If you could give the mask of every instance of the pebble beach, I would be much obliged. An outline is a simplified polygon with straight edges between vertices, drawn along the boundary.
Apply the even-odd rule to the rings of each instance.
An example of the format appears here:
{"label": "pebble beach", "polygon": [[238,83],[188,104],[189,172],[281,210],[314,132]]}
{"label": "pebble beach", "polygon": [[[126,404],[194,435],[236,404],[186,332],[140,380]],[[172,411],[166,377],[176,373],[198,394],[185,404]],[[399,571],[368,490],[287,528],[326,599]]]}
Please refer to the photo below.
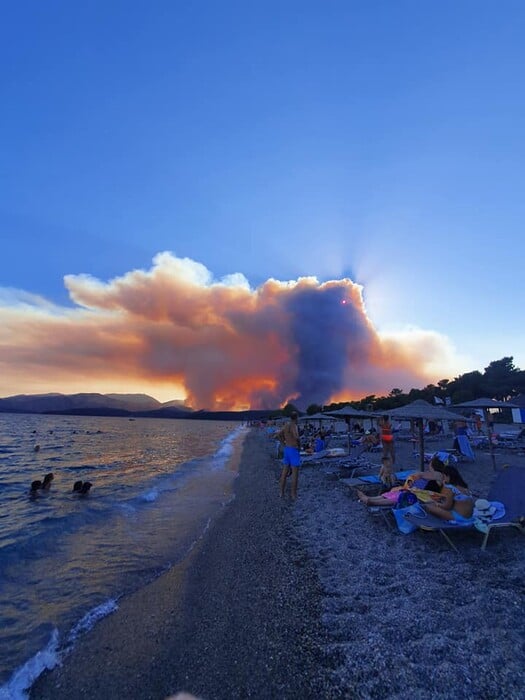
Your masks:
{"label": "pebble beach", "polygon": [[[32,699],[120,698],[161,699],[183,690],[205,700],[240,698],[382,698],[520,700],[525,696],[525,537],[508,527],[491,535],[487,551],[480,551],[482,535],[475,530],[453,533],[458,552],[453,551],[437,532],[401,534],[384,519],[369,515],[345,482],[349,470],[337,459],[306,463],[301,469],[298,501],[278,497],[279,462],[275,457],[275,444],[263,430],[251,429],[244,442],[234,498],[214,521],[183,564],[174,567],[147,586],[121,600],[118,610],[101,621],[79,642],[59,667],[42,675],[29,692]],[[466,481],[479,496],[485,497],[494,475],[489,454],[477,452],[475,462],[458,465]],[[397,444],[397,468],[417,466],[410,444]],[[525,456],[511,453],[497,459],[525,467]],[[379,463],[379,454],[369,457]]]}

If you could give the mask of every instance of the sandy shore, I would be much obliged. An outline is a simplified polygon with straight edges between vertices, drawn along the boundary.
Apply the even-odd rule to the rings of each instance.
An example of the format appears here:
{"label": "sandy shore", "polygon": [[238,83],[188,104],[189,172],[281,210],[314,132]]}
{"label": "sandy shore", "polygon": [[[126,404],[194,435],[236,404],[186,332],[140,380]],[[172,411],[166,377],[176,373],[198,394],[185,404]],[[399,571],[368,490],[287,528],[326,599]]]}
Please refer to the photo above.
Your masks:
{"label": "sandy shore", "polygon": [[[274,446],[264,434],[253,431],[246,439],[235,499],[211,527],[188,561],[122,602],[118,611],[98,624],[67,658],[63,666],[39,679],[30,697],[53,700],[84,698],[161,698],[183,689],[208,700],[232,698],[382,698],[520,700],[525,696],[525,537],[507,528],[492,535],[487,552],[480,552],[481,534],[474,531],[454,533],[460,554],[453,552],[437,533],[416,533],[406,536],[388,528],[383,519],[370,517],[341,478],[348,475],[334,461],[303,467],[297,503],[277,498],[280,464],[273,458]],[[463,475],[479,496],[486,496],[493,474],[489,456],[478,452],[476,463],[459,465]],[[398,467],[415,465],[410,444],[398,444]],[[506,454],[498,461],[525,466],[525,458]]]}

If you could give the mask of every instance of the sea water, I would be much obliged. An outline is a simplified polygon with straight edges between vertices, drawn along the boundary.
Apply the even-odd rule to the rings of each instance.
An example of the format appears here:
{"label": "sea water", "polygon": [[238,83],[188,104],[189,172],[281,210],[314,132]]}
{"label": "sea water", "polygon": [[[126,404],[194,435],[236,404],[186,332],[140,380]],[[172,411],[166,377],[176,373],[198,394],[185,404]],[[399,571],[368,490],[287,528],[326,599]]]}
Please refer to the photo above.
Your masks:
{"label": "sea water", "polygon": [[[136,590],[185,558],[210,523],[230,499],[244,430],[240,424],[218,421],[146,419],[0,414],[0,700],[20,697],[44,668],[54,666],[80,635],[91,628],[97,620],[117,609],[119,597]],[[29,493],[30,483],[50,472],[55,475],[50,489],[32,497]],[[90,481],[93,485],[88,496],[80,496],[71,490],[77,480]]]}

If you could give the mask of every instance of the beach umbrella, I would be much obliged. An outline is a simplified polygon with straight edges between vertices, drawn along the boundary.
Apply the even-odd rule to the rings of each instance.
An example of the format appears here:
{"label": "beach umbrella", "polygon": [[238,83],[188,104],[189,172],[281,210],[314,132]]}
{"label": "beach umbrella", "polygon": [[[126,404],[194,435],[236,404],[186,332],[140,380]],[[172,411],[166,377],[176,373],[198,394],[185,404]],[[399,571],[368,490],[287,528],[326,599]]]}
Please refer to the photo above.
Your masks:
{"label": "beach umbrella", "polygon": [[336,418],[320,412],[314,414],[301,416],[298,420],[300,422],[319,421],[319,430],[321,427],[322,421],[328,421],[335,422]]}
{"label": "beach umbrella", "polygon": [[420,456],[420,466],[422,471],[424,468],[424,440],[423,419],[436,420],[443,420],[454,421],[463,420],[463,416],[457,414],[438,405],[433,405],[421,399],[393,410],[385,411],[384,414],[395,418],[407,420],[416,420],[418,425]]}
{"label": "beach umbrella", "polygon": [[321,421],[324,420],[328,420],[332,421],[336,420],[333,416],[325,414],[326,413],[313,413],[315,414],[302,416],[297,420],[302,421],[317,420]]}
{"label": "beach umbrella", "polygon": [[355,409],[349,406],[336,410],[327,412],[326,415],[328,415],[340,418],[350,417],[359,418],[373,418],[378,417],[382,413],[375,413],[368,411],[364,411]]}
{"label": "beach umbrella", "polygon": [[496,463],[494,447],[492,440],[493,433],[490,427],[490,419],[489,408],[516,408],[517,406],[509,402],[500,401],[490,398],[480,398],[474,400],[455,405],[454,408],[470,408],[474,409],[478,408],[483,410],[485,421],[487,427],[489,446],[493,467],[496,470]]}
{"label": "beach umbrella", "polygon": [[[342,408],[334,411],[327,412],[327,416],[328,415],[335,417],[344,419],[349,418],[365,418],[370,419],[378,417],[380,414],[355,409],[349,406],[346,406]],[[348,434],[348,448],[350,453],[351,445],[351,432],[349,429]]]}

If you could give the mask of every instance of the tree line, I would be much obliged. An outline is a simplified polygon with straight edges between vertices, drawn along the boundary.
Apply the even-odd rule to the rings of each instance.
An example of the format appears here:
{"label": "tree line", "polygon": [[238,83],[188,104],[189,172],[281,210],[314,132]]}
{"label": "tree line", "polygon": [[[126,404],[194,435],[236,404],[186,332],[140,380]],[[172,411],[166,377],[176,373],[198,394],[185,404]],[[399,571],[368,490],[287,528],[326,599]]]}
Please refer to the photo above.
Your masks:
{"label": "tree line", "polygon": [[[412,388],[407,393],[398,388],[393,388],[387,396],[368,395],[359,400],[335,403],[323,406],[315,403],[310,404],[305,412],[309,415],[323,411],[334,411],[348,405],[358,410],[381,412],[391,410],[405,405],[417,399],[422,399],[432,403],[458,404],[480,398],[493,398],[499,400],[509,400],[525,392],[525,372],[514,365],[513,356],[490,362],[483,372],[474,371],[463,374],[452,380],[444,379],[420,389]],[[283,415],[288,415],[294,410],[299,410],[292,404],[287,404],[283,410]]]}

